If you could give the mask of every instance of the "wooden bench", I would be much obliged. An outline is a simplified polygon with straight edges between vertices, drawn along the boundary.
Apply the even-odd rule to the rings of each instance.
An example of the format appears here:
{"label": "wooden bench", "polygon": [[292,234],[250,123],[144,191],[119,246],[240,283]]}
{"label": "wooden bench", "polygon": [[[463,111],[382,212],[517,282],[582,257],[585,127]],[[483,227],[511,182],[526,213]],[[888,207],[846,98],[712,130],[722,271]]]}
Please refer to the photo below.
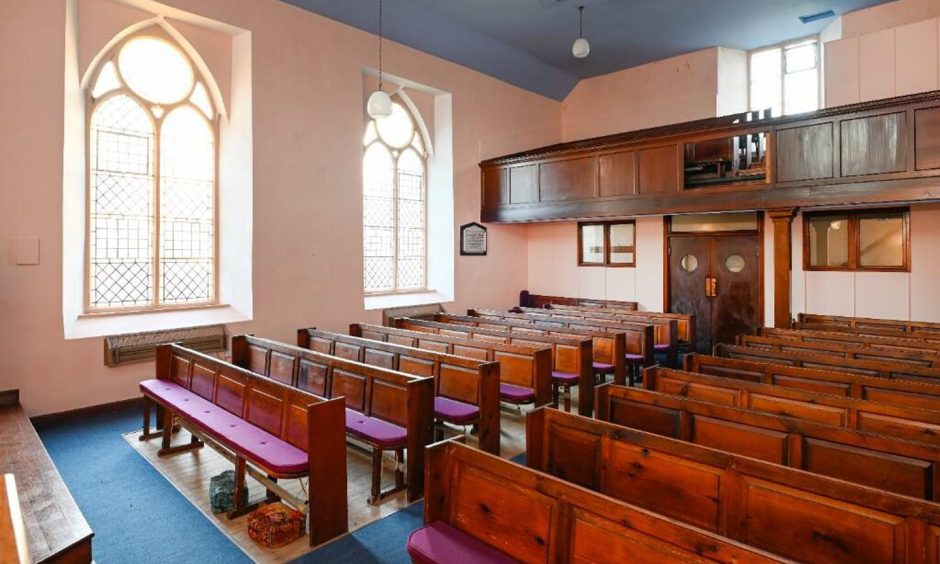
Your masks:
{"label": "wooden bench", "polygon": [[[549,403],[559,406],[559,391],[570,385],[583,385],[590,391],[594,385],[594,375],[592,362],[593,348],[591,335],[544,331],[531,326],[530,330],[511,332],[507,326],[501,330],[482,328],[470,323],[469,325],[411,318],[399,318],[392,321],[397,328],[452,337],[525,346],[549,347],[551,352],[549,356],[550,364],[548,372],[540,376],[539,385],[545,387],[549,400],[544,402],[537,393],[533,402],[504,395],[504,400],[513,403],[534,403],[536,407]],[[578,409],[581,414],[588,415],[593,414],[593,393],[586,394],[582,391],[579,397]],[[570,396],[566,393],[564,397],[565,408],[570,410]]]}
{"label": "wooden bench", "polygon": [[496,455],[500,454],[500,366],[498,361],[481,360],[391,343],[318,330],[313,328],[298,329],[298,345],[321,353],[418,376],[434,378],[434,411],[437,422],[463,426],[472,425],[477,428],[480,448]]}
{"label": "wooden bench", "polygon": [[884,435],[940,446],[940,411],[915,408],[905,405],[895,405],[811,391],[801,390],[652,366],[645,373],[644,385],[646,389],[666,394],[681,396],[702,401],[765,413],[797,418],[818,423]]}
{"label": "wooden bench", "polygon": [[[655,333],[653,325],[613,321],[599,321],[581,318],[558,318],[540,314],[514,313],[497,310],[476,310],[470,309],[467,316],[482,318],[492,322],[510,326],[536,326],[540,328],[558,331],[569,331],[590,332],[594,340],[595,362],[615,363],[623,356],[627,366],[630,370],[630,383],[632,384],[642,367],[655,364]],[[608,351],[613,354],[613,350],[609,344],[611,334],[624,336],[624,355],[616,355],[614,359],[608,359]],[[466,317],[447,314],[437,314],[434,319],[443,320],[462,319],[467,322]],[[616,376],[615,382],[622,383]]]}
{"label": "wooden bench", "polygon": [[866,376],[850,373],[810,368],[796,367],[780,364],[742,360],[713,356],[696,354],[685,357],[685,367],[686,371],[773,385],[793,389],[814,391],[822,393],[868,400],[893,405],[940,411],[940,384]]}
{"label": "wooden bench", "polygon": [[607,384],[597,389],[597,418],[602,420],[693,443],[796,468],[922,499],[940,501],[940,447],[786,417],[744,410],[641,389]]}
{"label": "wooden bench", "polygon": [[940,336],[933,340],[923,340],[909,335],[900,337],[874,336],[855,333],[832,331],[821,331],[801,329],[781,329],[765,327],[757,329],[757,335],[782,339],[790,339],[805,342],[842,344],[857,347],[918,353],[940,354]]}
{"label": "wooden bench", "polygon": [[766,349],[724,344],[719,344],[714,347],[714,355],[723,357],[762,362],[770,362],[788,365],[839,371],[878,377],[940,383],[940,369],[876,360],[848,359],[805,351],[778,351]]}
{"label": "wooden bench", "polygon": [[[12,513],[7,521],[3,516],[4,509],[0,507],[0,562],[16,563],[24,542],[31,562],[50,562],[89,563],[93,561],[92,544],[94,533],[71,494],[21,405],[17,391],[0,391],[0,478],[6,473],[15,477],[16,491],[6,489],[9,483],[6,479],[0,488],[6,492],[7,501],[2,504],[12,512],[15,508],[9,506],[11,492],[18,498],[19,517],[24,527],[18,532],[14,526],[18,516]],[[7,550],[16,550],[13,559],[4,554]],[[6,546],[6,542],[15,543],[15,546]]]}
{"label": "wooden bench", "polygon": [[466,563],[661,562],[762,562],[780,561],[765,552],[596,493],[549,475],[468,447],[452,440],[429,446],[424,516],[425,525],[412,533],[407,542],[407,549],[414,563]]}
{"label": "wooden bench", "polygon": [[[548,308],[544,309],[516,307],[512,309],[509,313],[520,313],[535,316],[539,319],[551,319],[586,320],[619,323],[633,323],[641,325],[652,325],[654,330],[654,353],[662,353],[666,355],[667,363],[671,366],[677,366],[680,334],[678,321],[674,319],[667,319],[642,315],[629,317],[616,313],[604,313],[604,310],[596,310],[586,311],[582,309],[572,307],[563,309]],[[485,311],[479,313],[485,316]]]}
{"label": "wooden bench", "polygon": [[[328,398],[345,398],[345,428],[347,436],[367,444],[373,452],[372,488],[368,503],[376,504],[387,496],[405,488],[409,501],[418,499],[422,492],[424,446],[432,442],[434,416],[433,399],[434,383],[432,378],[420,377],[316,352],[280,342],[242,334],[232,338],[232,363],[282,383]],[[385,490],[381,489],[382,453],[387,450],[394,452],[396,460],[395,485]]]}
{"label": "wooden bench", "polygon": [[604,318],[618,318],[626,320],[641,322],[656,320],[675,320],[677,324],[677,334],[679,346],[689,352],[694,352],[696,344],[696,334],[695,315],[665,312],[643,311],[634,311],[606,308],[598,308],[552,304],[544,308],[547,310],[580,312],[600,315]]}
{"label": "wooden bench", "polygon": [[633,301],[625,301],[554,296],[532,294],[525,290],[520,293],[519,306],[526,307],[543,308],[550,305],[565,305],[633,311],[638,310],[638,303]]}
{"label": "wooden bench", "polygon": [[843,326],[848,328],[864,330],[869,329],[882,329],[910,333],[932,333],[940,336],[940,323],[915,321],[897,320],[870,318],[799,313],[797,323],[817,324],[835,326]]}
{"label": "wooden bench", "polygon": [[911,498],[722,451],[553,410],[540,408],[527,416],[526,465],[629,503],[780,556],[803,562],[935,562],[940,531],[940,505]]}
{"label": "wooden bench", "polygon": [[807,352],[841,358],[851,359],[880,361],[933,368],[940,368],[940,354],[922,351],[918,352],[890,350],[857,346],[845,343],[833,343],[807,342],[802,340],[769,336],[745,335],[737,335],[736,340],[736,345],[752,348],[761,348],[778,351]]}
{"label": "wooden bench", "polygon": [[[175,345],[159,345],[156,352],[156,378],[139,383],[145,405],[142,441],[162,434],[161,456],[200,447],[207,442],[235,463],[235,492],[240,491],[245,481],[246,470],[268,488],[268,500],[285,499],[303,513],[309,513],[309,540],[312,547],[347,532],[346,459],[342,401],[325,399],[258,375],[210,356]],[[277,479],[309,477],[309,500],[298,500],[276,485]],[[175,418],[194,434],[191,442],[175,447],[170,445]],[[163,408],[163,431],[154,433],[150,426],[150,414],[152,403]],[[247,504],[236,494],[235,507],[228,516],[237,517],[253,509],[257,504]]]}

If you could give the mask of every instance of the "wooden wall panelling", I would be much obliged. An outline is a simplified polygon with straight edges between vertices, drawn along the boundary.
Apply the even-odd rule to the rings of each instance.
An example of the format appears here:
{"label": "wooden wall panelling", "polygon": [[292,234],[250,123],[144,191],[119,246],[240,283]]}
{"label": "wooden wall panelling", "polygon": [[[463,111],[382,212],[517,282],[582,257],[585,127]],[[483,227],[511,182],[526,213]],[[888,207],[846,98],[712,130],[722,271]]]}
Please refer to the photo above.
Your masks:
{"label": "wooden wall panelling", "polygon": [[509,173],[510,180],[509,189],[509,200],[511,204],[537,202],[539,193],[538,180],[539,182],[539,165],[536,164],[522,166],[512,167]]}
{"label": "wooden wall panelling", "polygon": [[623,152],[600,155],[598,159],[599,177],[599,193],[600,197],[613,196],[632,195],[636,194],[637,175],[636,156],[636,151]]}
{"label": "wooden wall panelling", "polygon": [[834,140],[832,122],[777,130],[776,141],[777,182],[784,182],[821,179],[833,177]]}
{"label": "wooden wall panelling", "polygon": [[539,164],[539,201],[553,201],[594,197],[597,193],[597,157],[593,156],[588,157],[546,162]]}
{"label": "wooden wall panelling", "polygon": [[639,149],[639,178],[638,193],[643,194],[673,194],[679,192],[680,154],[678,145]]}
{"label": "wooden wall panelling", "polygon": [[851,176],[905,171],[907,164],[907,121],[906,112],[897,112],[841,121],[840,126],[841,176]]}
{"label": "wooden wall panelling", "polygon": [[495,167],[482,169],[482,188],[483,194],[482,199],[484,208],[497,207],[510,203],[509,194],[509,171],[508,167]]}

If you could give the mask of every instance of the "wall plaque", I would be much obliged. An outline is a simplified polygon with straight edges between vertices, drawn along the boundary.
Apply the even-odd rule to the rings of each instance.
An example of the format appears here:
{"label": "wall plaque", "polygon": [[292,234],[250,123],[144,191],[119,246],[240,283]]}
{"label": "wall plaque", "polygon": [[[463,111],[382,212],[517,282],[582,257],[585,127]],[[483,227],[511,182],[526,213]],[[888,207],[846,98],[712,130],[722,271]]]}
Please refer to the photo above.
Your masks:
{"label": "wall plaque", "polygon": [[460,254],[463,256],[485,256],[487,253],[487,228],[479,223],[471,222],[460,227]]}

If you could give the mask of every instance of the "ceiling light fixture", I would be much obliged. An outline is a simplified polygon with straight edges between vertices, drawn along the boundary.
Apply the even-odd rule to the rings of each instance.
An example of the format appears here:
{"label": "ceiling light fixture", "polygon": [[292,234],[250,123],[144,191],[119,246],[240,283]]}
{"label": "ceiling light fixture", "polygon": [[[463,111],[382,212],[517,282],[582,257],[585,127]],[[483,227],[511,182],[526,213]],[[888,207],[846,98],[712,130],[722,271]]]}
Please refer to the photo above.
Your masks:
{"label": "ceiling light fixture", "polygon": [[579,37],[575,41],[572,47],[572,52],[573,56],[579,59],[584,59],[590,54],[590,46],[587,40],[583,38],[583,15],[584,5],[578,7],[579,13]]}
{"label": "ceiling light fixture", "polygon": [[392,111],[392,102],[390,96],[383,90],[382,71],[382,0],[378,0],[378,26],[379,48],[379,80],[378,89],[371,94],[367,103],[367,112],[369,116],[375,119],[387,117],[391,115]]}

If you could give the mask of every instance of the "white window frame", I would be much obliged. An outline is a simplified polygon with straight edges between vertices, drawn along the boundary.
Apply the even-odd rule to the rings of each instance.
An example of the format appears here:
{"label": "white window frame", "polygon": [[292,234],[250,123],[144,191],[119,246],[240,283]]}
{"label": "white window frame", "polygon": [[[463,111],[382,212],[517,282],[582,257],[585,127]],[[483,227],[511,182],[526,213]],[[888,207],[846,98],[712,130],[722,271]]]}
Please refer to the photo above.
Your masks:
{"label": "white window frame", "polygon": [[[202,83],[208,94],[215,85],[211,77],[205,76],[187,51],[163,30],[152,27],[125,36],[109,50],[105,56],[98,59],[90,80],[85,89],[85,178],[86,182],[85,205],[85,240],[84,251],[83,310],[85,315],[114,314],[127,314],[173,310],[184,310],[219,306],[220,252],[219,187],[220,131],[221,114],[211,94],[207,98],[212,110],[212,118],[208,119],[213,139],[214,172],[213,177],[213,273],[209,300],[167,304],[161,303],[161,262],[160,253],[161,213],[160,198],[161,186],[160,156],[161,130],[163,119],[178,107],[188,103],[189,96],[178,102],[160,106],[164,109],[159,119],[146,109],[154,104],[142,98],[122,81],[121,87],[107,92],[95,99],[93,90],[103,69],[111,62],[119,74],[117,58],[122,49],[128,42],[141,37],[152,37],[165,42],[174,48],[186,61],[192,70],[195,84]],[[153,222],[153,247],[152,294],[150,305],[93,307],[91,301],[92,290],[91,244],[91,199],[93,175],[91,159],[92,119],[97,108],[104,102],[116,95],[126,95],[138,103],[151,120],[153,128]]]}
{"label": "white window frame", "polygon": [[817,109],[823,109],[822,43],[819,35],[810,35],[797,39],[760,47],[747,51],[747,103],[750,111],[762,111],[767,108],[755,108],[751,106],[752,66],[752,55],[774,49],[780,49],[779,65],[781,78],[780,85],[781,115],[789,115],[786,110],[785,81],[786,72],[785,61],[785,49],[810,41],[815,41],[816,45],[817,98]]}

